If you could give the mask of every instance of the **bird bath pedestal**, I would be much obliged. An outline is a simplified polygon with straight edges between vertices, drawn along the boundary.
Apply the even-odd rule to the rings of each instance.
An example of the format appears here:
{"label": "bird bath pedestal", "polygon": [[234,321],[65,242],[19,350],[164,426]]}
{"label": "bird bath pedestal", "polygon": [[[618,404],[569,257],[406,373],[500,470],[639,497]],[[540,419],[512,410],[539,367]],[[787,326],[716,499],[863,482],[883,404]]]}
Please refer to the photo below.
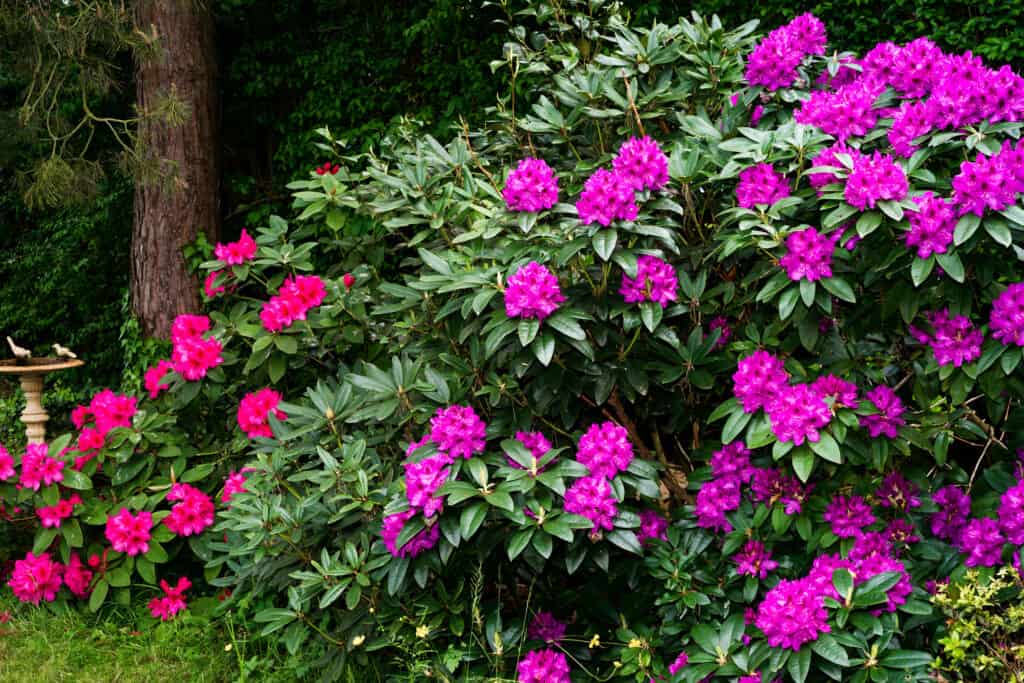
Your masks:
{"label": "bird bath pedestal", "polygon": [[45,443],[45,424],[50,418],[41,403],[45,375],[52,372],[78,367],[84,364],[82,360],[45,357],[41,358],[32,358],[22,361],[11,359],[0,360],[0,375],[18,375],[27,405],[21,415],[21,420],[26,426],[26,434],[29,443]]}

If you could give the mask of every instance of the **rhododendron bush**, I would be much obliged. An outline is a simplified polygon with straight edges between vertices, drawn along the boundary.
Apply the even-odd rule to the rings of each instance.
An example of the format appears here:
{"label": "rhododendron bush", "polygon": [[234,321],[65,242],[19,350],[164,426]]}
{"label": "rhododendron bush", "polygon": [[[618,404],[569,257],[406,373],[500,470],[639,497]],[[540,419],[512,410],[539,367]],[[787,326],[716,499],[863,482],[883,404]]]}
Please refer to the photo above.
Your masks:
{"label": "rhododendron bush", "polygon": [[569,3],[527,10],[493,68],[509,85],[479,130],[464,126],[445,144],[406,123],[373,152],[354,154],[325,130],[320,148],[333,157],[293,183],[295,220],[274,219],[217,248],[203,266],[208,310],[177,319],[171,355],[146,374],[146,397],[102,393],[75,414],[78,433],[0,460],[6,515],[39,518],[33,549],[14,565],[8,585],[26,601],[128,599],[129,584],[142,583],[155,619],[175,619],[195,596],[229,589],[223,609],[252,610],[263,634],[313,658],[328,680],[355,666],[388,677],[538,681],[907,681],[953,674],[976,680],[1009,681],[1024,671],[1021,635],[1002,624],[966,645],[942,616],[999,580],[999,600],[1021,607],[1024,530],[1024,391],[1019,372],[1024,335],[1024,207],[1023,80],[1007,67],[944,51],[926,38],[849,55],[811,14],[757,37],[752,24],[729,30],[712,17],[630,28],[615,5]]}

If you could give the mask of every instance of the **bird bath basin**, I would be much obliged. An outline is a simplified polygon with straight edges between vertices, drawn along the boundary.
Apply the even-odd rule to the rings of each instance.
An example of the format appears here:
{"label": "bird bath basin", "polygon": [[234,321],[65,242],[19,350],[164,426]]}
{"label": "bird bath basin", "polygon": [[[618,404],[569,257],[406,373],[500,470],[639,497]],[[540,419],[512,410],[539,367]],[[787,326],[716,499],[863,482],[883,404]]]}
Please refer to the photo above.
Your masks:
{"label": "bird bath basin", "polygon": [[45,443],[45,424],[50,418],[41,403],[45,375],[53,372],[83,366],[83,360],[45,357],[23,359],[25,360],[9,359],[0,360],[0,375],[17,375],[26,400],[26,406],[21,416],[21,421],[25,424],[26,434],[29,443]]}

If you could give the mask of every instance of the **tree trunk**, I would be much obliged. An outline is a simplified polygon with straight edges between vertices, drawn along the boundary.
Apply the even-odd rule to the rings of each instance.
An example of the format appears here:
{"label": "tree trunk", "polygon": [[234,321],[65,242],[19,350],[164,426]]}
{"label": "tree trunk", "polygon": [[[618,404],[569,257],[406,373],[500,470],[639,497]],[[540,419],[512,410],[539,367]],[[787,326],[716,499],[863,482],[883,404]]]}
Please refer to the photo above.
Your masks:
{"label": "tree trunk", "polygon": [[137,104],[142,115],[155,110],[170,92],[187,106],[187,118],[183,124],[172,126],[156,118],[144,118],[138,131],[143,157],[159,167],[159,179],[138,179],[136,183],[131,258],[131,294],[134,311],[145,335],[167,338],[175,315],[199,312],[198,282],[188,272],[182,249],[203,233],[215,240],[219,225],[219,116],[213,16],[200,0],[135,0],[136,24],[145,34],[156,34],[160,54],[148,60],[140,60],[136,67]]}

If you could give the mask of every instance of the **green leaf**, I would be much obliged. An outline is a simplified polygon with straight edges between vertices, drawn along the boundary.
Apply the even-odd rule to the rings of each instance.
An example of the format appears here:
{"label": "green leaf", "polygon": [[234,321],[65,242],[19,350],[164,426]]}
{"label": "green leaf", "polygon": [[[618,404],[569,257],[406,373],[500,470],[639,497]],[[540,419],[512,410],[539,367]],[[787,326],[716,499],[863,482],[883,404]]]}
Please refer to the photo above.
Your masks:
{"label": "green leaf", "polygon": [[534,533],[534,528],[523,529],[513,533],[508,542],[507,549],[509,560],[513,560],[523,552],[529,543]]}
{"label": "green leaf", "polygon": [[47,551],[59,532],[57,528],[46,528],[38,530],[34,540],[32,552],[37,555]]}
{"label": "green leaf", "polygon": [[814,454],[811,450],[804,446],[794,450],[791,457],[794,471],[802,482],[807,482],[813,468],[815,459]]}
{"label": "green leaf", "polygon": [[822,633],[811,645],[812,650],[826,661],[833,664],[844,667],[849,666],[850,662],[846,651],[836,640],[830,633]]}
{"label": "green leaf", "polygon": [[916,288],[926,280],[931,273],[935,263],[934,255],[926,259],[914,258],[911,268],[911,278]]}
{"label": "green leaf", "polygon": [[154,564],[143,557],[138,557],[136,560],[135,566],[141,578],[149,584],[155,585],[157,582]]}
{"label": "green leaf", "polygon": [[157,564],[167,562],[168,560],[168,554],[161,544],[150,539],[148,551],[144,555],[145,558]]}
{"label": "green leaf", "polygon": [[540,321],[533,319],[521,319],[517,326],[517,330],[520,344],[524,347],[528,346],[535,338],[540,328]]}
{"label": "green leaf", "polygon": [[829,292],[840,299],[852,303],[856,303],[856,297],[852,288],[843,278],[837,277],[832,277],[821,280],[822,286]]}
{"label": "green leaf", "polygon": [[418,253],[423,262],[430,268],[440,274],[445,275],[452,275],[451,269],[446,261],[424,248],[419,248]]}
{"label": "green leaf", "polygon": [[795,683],[804,683],[810,670],[810,664],[812,655],[812,651],[810,647],[806,645],[797,652],[790,655],[787,665],[787,670]]}
{"label": "green leaf", "polygon": [[965,270],[962,262],[959,256],[954,253],[946,253],[944,254],[937,254],[935,257],[938,263],[943,269],[948,276],[958,283],[963,283],[965,278]]}
{"label": "green leaf", "polygon": [[617,231],[613,229],[600,230],[592,236],[592,244],[595,251],[602,261],[609,261],[614,251],[617,241]]}
{"label": "green leaf", "polygon": [[799,286],[800,296],[805,306],[810,307],[813,305],[815,296],[816,286],[814,282],[805,279],[800,281]]}
{"label": "green leaf", "polygon": [[643,549],[638,540],[634,531],[622,529],[616,529],[606,534],[607,540],[613,544],[629,552],[639,555],[643,555]]}
{"label": "green leaf", "polygon": [[582,340],[586,340],[586,334],[578,322],[567,315],[563,313],[557,313],[545,319],[544,324],[571,339]]}
{"label": "green leaf", "polygon": [[884,653],[880,661],[882,667],[900,669],[912,669],[929,667],[934,658],[930,653],[921,651],[898,650],[895,650]]}
{"label": "green leaf", "polygon": [[460,533],[463,539],[469,539],[475,534],[486,518],[488,507],[486,503],[481,501],[470,506],[463,510],[460,517]]}
{"label": "green leaf", "polygon": [[81,472],[65,466],[63,472],[63,479],[61,483],[66,487],[77,490],[88,490],[92,489],[92,483],[89,477]]}
{"label": "green leaf", "polygon": [[842,460],[839,446],[831,434],[825,432],[821,432],[819,442],[810,442],[810,446],[812,450],[824,459],[837,464],[841,464]]}
{"label": "green leaf", "polygon": [[742,432],[753,417],[753,413],[747,413],[741,410],[737,410],[729,418],[724,425],[721,439],[723,444],[731,443]]}
{"label": "green leaf", "polygon": [[60,529],[61,533],[70,547],[75,548],[83,547],[83,536],[81,528],[77,519],[72,518],[61,525]]}
{"label": "green leaf", "polygon": [[110,571],[105,575],[111,586],[116,587],[125,587],[130,585],[131,579],[131,573],[125,567],[119,567]]}
{"label": "green leaf", "polygon": [[109,584],[105,578],[101,578],[93,588],[88,604],[90,611],[97,612],[105,600],[109,590]]}
{"label": "green leaf", "polygon": [[298,350],[298,341],[296,337],[292,335],[276,335],[274,338],[274,344],[280,351],[288,355],[294,355]]}
{"label": "green leaf", "polygon": [[981,225],[981,217],[974,214],[967,214],[960,218],[956,225],[954,235],[954,244],[958,247],[970,239]]}
{"label": "green leaf", "polygon": [[778,301],[780,319],[784,320],[788,319],[794,310],[800,295],[800,291],[797,286],[793,286],[783,292]]}
{"label": "green leaf", "polygon": [[546,332],[536,338],[531,345],[531,349],[537,359],[543,366],[547,366],[551,362],[555,347],[555,342],[553,336]]}
{"label": "green leaf", "polygon": [[485,496],[485,499],[490,505],[512,512],[514,511],[514,504],[512,498],[507,492],[500,490],[496,490]]}
{"label": "green leaf", "polygon": [[643,302],[640,306],[641,319],[648,331],[653,333],[660,323],[663,315],[663,310],[659,303],[653,302]]}
{"label": "green leaf", "polygon": [[539,554],[546,559],[549,558],[553,549],[553,543],[550,535],[542,532],[536,532],[532,538],[532,545]]}
{"label": "green leaf", "polygon": [[999,244],[1004,247],[1009,246],[1012,242],[1012,235],[1010,229],[1005,221],[997,218],[990,217],[985,219],[984,226],[987,233]]}
{"label": "green leaf", "polygon": [[898,221],[902,220],[904,214],[902,206],[898,202],[889,200],[878,201],[878,207],[883,213],[894,221]]}
{"label": "green leaf", "polygon": [[858,235],[863,238],[875,231],[882,222],[882,215],[876,211],[870,211],[862,214],[856,224],[856,230]]}
{"label": "green leaf", "polygon": [[850,571],[844,568],[840,568],[833,572],[832,581],[835,588],[844,602],[850,599],[852,596],[854,586],[853,577]]}

